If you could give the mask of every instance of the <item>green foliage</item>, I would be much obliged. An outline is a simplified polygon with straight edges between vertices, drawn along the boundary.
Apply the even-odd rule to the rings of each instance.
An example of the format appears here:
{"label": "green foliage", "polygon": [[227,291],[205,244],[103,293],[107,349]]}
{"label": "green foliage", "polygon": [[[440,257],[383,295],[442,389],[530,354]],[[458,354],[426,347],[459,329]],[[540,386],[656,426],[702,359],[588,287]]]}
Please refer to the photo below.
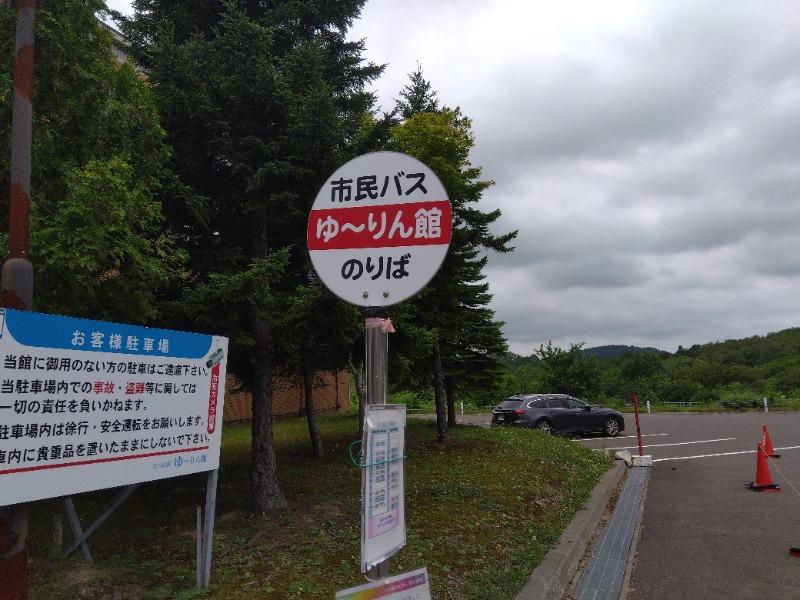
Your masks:
{"label": "green foliage", "polygon": [[93,160],[82,170],[75,169],[66,174],[66,194],[46,218],[37,211],[31,220],[32,262],[36,265],[37,285],[36,305],[47,312],[108,320],[124,318],[126,322],[145,323],[155,320],[156,291],[177,277],[184,257],[171,239],[161,235],[162,217],[160,205],[149,196],[147,186],[138,182],[130,162],[123,157],[107,161]]}
{"label": "green foliage", "polygon": [[[231,367],[249,381],[246,371],[252,368],[252,329],[256,317],[269,321],[275,336],[273,342],[284,345],[312,315],[298,316],[298,308],[336,313],[342,310],[335,298],[327,298],[330,311],[301,301],[310,269],[305,239],[308,210],[320,184],[351,153],[350,142],[371,137],[363,123],[374,98],[362,88],[382,71],[379,66],[362,63],[363,44],[345,41],[345,33],[364,1],[322,3],[310,0],[290,3],[216,2],[137,0],[134,17],[122,23],[138,61],[146,67],[174,153],[169,164],[177,178],[164,189],[165,212],[184,249],[189,253],[190,278],[170,314],[189,314],[198,307],[192,287],[205,286],[198,295],[217,307],[234,302],[229,298],[209,299],[211,293],[228,294],[228,288],[240,285],[235,279],[259,260],[280,261],[284,268],[271,270],[269,280],[260,279],[269,302],[260,308],[251,293],[231,312],[203,313],[203,327],[215,327],[242,344]],[[292,359],[290,352],[275,352],[274,360]],[[328,329],[332,340],[342,332]]]}
{"label": "green foliage", "polygon": [[532,361],[514,366],[508,366],[500,390],[500,396],[505,397],[518,394],[536,393],[544,389],[541,378],[541,369],[539,363]]}
{"label": "green foliage", "polygon": [[[406,434],[406,497],[407,545],[391,559],[393,573],[428,566],[432,597],[512,600],[581,507],[612,462],[608,457],[561,437],[511,428],[455,427],[449,444],[431,444],[435,423],[409,418]],[[250,441],[249,427],[240,425],[224,427],[216,511],[213,564],[209,598],[232,600],[260,598],[332,598],[336,592],[364,582],[359,568],[361,471],[349,461],[348,450],[359,424],[356,416],[321,416],[318,423],[328,451],[322,460],[311,460],[304,419],[276,422],[275,444],[288,502],[287,510],[257,518],[247,512]],[[204,500],[206,476],[199,475],[143,484],[92,538],[93,565],[87,566],[78,555],[69,559],[51,558],[52,515],[63,510],[59,500],[36,503],[31,509],[30,562],[31,597],[58,600],[81,598],[153,599],[207,597],[194,589],[195,507]],[[114,491],[85,494],[75,500],[80,516],[90,521],[108,506]]]}
{"label": "green foliage", "polygon": [[597,393],[599,387],[600,373],[600,368],[595,357],[585,357],[581,351],[583,343],[573,344],[566,350],[553,346],[552,342],[548,342],[546,346],[542,345],[535,353],[541,362],[540,366],[542,391],[568,394],[581,398],[590,398]]}
{"label": "green foliage", "polygon": [[627,354],[655,353],[665,358],[669,353],[653,348],[645,348],[627,345],[606,345],[589,348],[584,348],[583,353],[589,356],[594,356],[599,360],[610,360],[622,357]]}
{"label": "green foliage", "polygon": [[[600,380],[597,398],[599,402],[622,407],[629,406],[635,393],[642,404],[648,401],[654,406],[703,407],[707,410],[723,407],[762,408],[764,397],[783,406],[791,406],[794,398],[800,398],[800,329],[790,329],[784,331],[745,339],[695,346],[688,350],[681,348],[674,354],[644,349],[630,349],[620,356],[599,362]],[[509,384],[520,389],[530,380],[542,377],[542,369],[530,361],[536,357],[523,358],[513,355],[506,358]],[[593,351],[583,350],[585,355],[596,355]],[[522,367],[527,363],[529,367],[527,373]]]}
{"label": "green foliage", "polygon": [[405,86],[400,92],[401,99],[397,101],[397,105],[396,109],[404,120],[416,115],[423,113],[437,113],[440,109],[438,100],[436,98],[437,93],[432,87],[431,83],[424,78],[421,67],[418,63],[416,71],[409,74],[410,83]]}
{"label": "green foliage", "polygon": [[356,346],[363,352],[360,345],[364,335],[363,320],[357,307],[342,301],[336,297],[318,280],[299,286],[281,299],[281,306],[272,316],[278,334],[276,341],[278,352],[284,353],[286,359],[282,361],[281,368],[285,375],[302,381],[302,366],[296,363],[304,356],[308,367],[312,371],[342,368],[344,362]]}
{"label": "green foliage", "polygon": [[192,315],[193,319],[204,330],[221,330],[229,333],[233,348],[251,348],[254,343],[249,333],[249,323],[254,318],[264,318],[275,313],[279,305],[271,286],[271,282],[277,279],[285,269],[288,261],[287,251],[272,253],[264,259],[253,259],[247,267],[235,273],[210,273],[207,280],[191,287],[184,288],[181,300],[167,309]]}
{"label": "green foliage", "polygon": [[[45,312],[139,323],[155,321],[158,292],[182,275],[183,253],[176,248],[175,240],[166,234],[161,206],[155,198],[169,153],[152,94],[131,66],[114,64],[110,34],[94,17],[105,6],[100,0],[55,2],[44,0],[37,3],[35,43],[30,238],[30,257],[35,272],[35,309]],[[0,10],[0,61],[4,67],[0,71],[0,187],[9,190],[12,84],[16,12]],[[0,210],[0,230],[8,231],[7,209]]]}
{"label": "green foliage", "polygon": [[[189,272],[182,289],[175,289],[172,315],[226,334],[232,340],[229,367],[253,392],[253,510],[258,513],[283,507],[272,446],[272,383],[274,366],[289,372],[301,361],[304,371],[330,361],[330,344],[319,343],[325,334],[346,343],[347,329],[315,330],[316,339],[292,339],[294,335],[310,335],[312,314],[300,315],[301,310],[320,311],[320,302],[308,302],[310,265],[306,245],[306,226],[311,203],[323,181],[360,146],[370,144],[380,127],[364,128],[375,98],[363,88],[383,70],[362,60],[363,43],[346,41],[346,33],[365,0],[272,2],[245,0],[136,0],[134,16],[120,25],[132,44],[133,55],[147,70],[173,152],[169,165],[175,176],[166,182],[162,199],[173,233],[189,255]],[[323,311],[339,313],[338,300],[326,297]],[[198,300],[223,310],[193,312],[204,307]],[[338,358],[340,367],[349,358],[344,352]],[[244,287],[244,297],[229,297]],[[272,268],[280,261],[284,269]]]}
{"label": "green foliage", "polygon": [[789,355],[800,355],[800,328],[793,328],[761,336],[755,336],[738,340],[728,340],[724,342],[717,342],[701,345],[695,345],[688,349],[679,348],[675,356],[683,356],[705,360],[710,363],[740,365],[753,367],[766,364],[770,362]]}
{"label": "green foliage", "polygon": [[631,381],[653,377],[660,375],[664,373],[664,366],[659,356],[651,351],[646,353],[636,354],[629,353],[625,354],[620,362],[620,376],[625,379]]}
{"label": "green foliage", "polygon": [[[470,165],[469,153],[474,144],[470,120],[462,115],[460,109],[440,108],[434,92],[419,68],[409,76],[412,82],[401,91],[397,109],[405,120],[391,130],[391,148],[418,158],[435,172],[447,191],[453,214],[454,229],[449,251],[438,273],[425,289],[392,312],[397,315],[398,330],[404,333],[396,344],[404,367],[402,385],[418,391],[436,390],[438,411],[444,409],[443,393],[452,410],[456,395],[483,405],[495,402],[503,374],[500,358],[507,349],[501,330],[502,325],[488,307],[491,297],[483,272],[488,260],[485,250],[512,251],[508,244],[517,234],[493,235],[489,229],[501,214],[497,211],[484,212],[476,205],[493,182],[480,179],[481,169]],[[434,358],[435,350],[440,354],[442,372],[438,372]]]}

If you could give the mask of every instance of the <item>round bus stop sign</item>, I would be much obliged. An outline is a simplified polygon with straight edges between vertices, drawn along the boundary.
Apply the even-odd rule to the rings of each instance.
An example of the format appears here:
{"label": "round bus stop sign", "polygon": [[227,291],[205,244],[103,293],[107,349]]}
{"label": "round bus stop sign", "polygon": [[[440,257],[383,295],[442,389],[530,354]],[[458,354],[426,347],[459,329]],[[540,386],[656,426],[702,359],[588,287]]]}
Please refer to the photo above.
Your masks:
{"label": "round bus stop sign", "polygon": [[316,196],[309,218],[307,232],[308,248],[314,268],[323,282],[334,294],[351,303],[362,306],[388,306],[409,298],[421,289],[433,278],[445,258],[452,234],[452,215],[445,189],[434,173],[420,161],[407,155],[394,152],[377,152],[356,157],[335,171]]}

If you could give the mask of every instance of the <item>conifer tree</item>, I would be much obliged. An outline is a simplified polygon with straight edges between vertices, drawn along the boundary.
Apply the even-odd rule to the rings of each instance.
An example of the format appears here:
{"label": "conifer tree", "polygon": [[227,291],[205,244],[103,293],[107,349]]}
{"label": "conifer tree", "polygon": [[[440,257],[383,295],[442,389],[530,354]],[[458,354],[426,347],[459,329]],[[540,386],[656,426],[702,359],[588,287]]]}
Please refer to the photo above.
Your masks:
{"label": "conifer tree", "polygon": [[147,70],[174,153],[170,165],[177,177],[164,199],[171,223],[189,254],[190,274],[175,305],[175,316],[194,319],[195,323],[228,335],[233,342],[229,366],[253,393],[251,490],[254,513],[261,513],[286,506],[279,485],[272,436],[272,377],[276,343],[281,339],[275,319],[294,290],[309,282],[305,230],[311,204],[324,179],[351,156],[352,146],[375,99],[363,86],[381,73],[381,67],[362,63],[363,43],[346,41],[345,34],[363,6],[364,0],[294,0],[136,0],[134,17],[121,26],[132,42],[134,55]]}
{"label": "conifer tree", "polygon": [[[496,235],[489,228],[501,216],[498,210],[484,212],[477,205],[483,194],[494,182],[480,180],[481,169],[470,164],[469,153],[474,144],[470,121],[459,109],[439,108],[434,92],[419,68],[410,77],[411,83],[403,89],[397,108],[407,119],[392,130],[392,142],[395,148],[420,160],[431,168],[443,183],[450,199],[454,222],[453,235],[448,254],[439,272],[422,292],[407,302],[401,313],[417,335],[417,343],[428,349],[427,353],[416,351],[408,354],[412,361],[427,360],[429,369],[412,369],[412,378],[418,387],[433,386],[435,398],[439,441],[447,441],[448,426],[455,423],[455,394],[460,390],[491,392],[498,387],[502,366],[500,358],[507,348],[501,331],[502,323],[495,321],[493,312],[488,307],[491,297],[483,272],[488,260],[486,250],[509,252],[516,232]],[[412,113],[413,107],[431,109]]]}

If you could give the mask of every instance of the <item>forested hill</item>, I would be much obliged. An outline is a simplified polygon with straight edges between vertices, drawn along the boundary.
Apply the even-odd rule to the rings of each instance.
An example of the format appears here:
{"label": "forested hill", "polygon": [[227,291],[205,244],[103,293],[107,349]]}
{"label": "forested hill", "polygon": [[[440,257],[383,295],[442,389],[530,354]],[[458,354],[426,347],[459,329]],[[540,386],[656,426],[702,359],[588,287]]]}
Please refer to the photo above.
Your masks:
{"label": "forested hill", "polygon": [[594,356],[599,360],[609,360],[619,358],[629,353],[633,354],[637,354],[649,352],[657,353],[663,357],[669,355],[669,353],[650,347],[642,347],[622,345],[606,345],[597,347],[583,349],[582,352],[586,357]]}
{"label": "forested hill", "polygon": [[760,336],[682,347],[674,353],[648,348],[620,345],[582,348],[580,343],[571,344],[569,350],[547,346],[528,358],[512,355],[505,359],[510,371],[501,391],[505,394],[547,392],[556,390],[612,405],[629,402],[635,392],[640,401],[720,405],[728,402],[738,405],[766,397],[773,399],[800,399],[800,327]]}
{"label": "forested hill", "polygon": [[694,345],[687,349],[680,346],[675,355],[699,359],[710,364],[723,364],[749,366],[757,366],[788,357],[795,357],[800,355],[800,328],[791,328],[782,331],[761,336],[755,336],[738,340],[730,340],[699,345]]}
{"label": "forested hill", "polygon": [[[755,336],[742,339],[694,345],[689,348],[679,347],[678,351],[674,354],[651,347],[643,347],[624,345],[608,345],[582,349],[581,353],[586,357],[593,356],[600,360],[612,360],[620,358],[627,354],[655,353],[663,359],[673,356],[683,356],[697,359],[710,364],[726,364],[748,366],[762,365],[783,358],[800,356],[800,328],[792,328],[769,334],[763,336]],[[510,353],[507,362],[512,365],[537,360],[535,356],[523,357]]]}

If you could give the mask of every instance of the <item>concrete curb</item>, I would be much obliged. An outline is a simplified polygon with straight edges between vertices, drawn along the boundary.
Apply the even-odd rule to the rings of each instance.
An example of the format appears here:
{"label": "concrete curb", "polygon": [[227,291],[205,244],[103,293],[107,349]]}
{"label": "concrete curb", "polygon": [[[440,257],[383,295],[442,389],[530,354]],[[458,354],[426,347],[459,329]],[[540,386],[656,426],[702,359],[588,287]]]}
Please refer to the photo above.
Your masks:
{"label": "concrete curb", "polygon": [[580,510],[562,535],[559,541],[548,553],[532,574],[528,582],[518,594],[515,600],[560,600],[567,591],[571,582],[604,514],[613,493],[626,470],[624,462],[618,461],[603,477],[592,492],[583,510]]}

